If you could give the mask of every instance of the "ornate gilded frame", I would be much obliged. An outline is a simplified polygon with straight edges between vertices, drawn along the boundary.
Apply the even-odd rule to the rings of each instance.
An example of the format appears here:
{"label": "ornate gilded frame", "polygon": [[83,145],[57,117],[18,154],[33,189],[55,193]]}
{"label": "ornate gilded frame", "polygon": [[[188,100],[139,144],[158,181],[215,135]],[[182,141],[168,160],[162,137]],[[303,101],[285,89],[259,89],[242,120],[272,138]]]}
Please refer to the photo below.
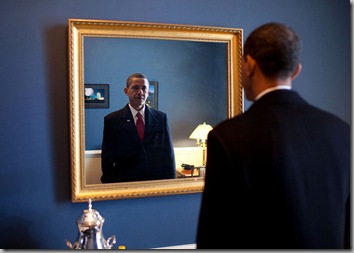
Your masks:
{"label": "ornate gilded frame", "polygon": [[204,185],[204,178],[192,178],[149,181],[108,184],[86,184],[84,169],[85,148],[84,103],[84,50],[83,42],[85,37],[139,38],[212,42],[221,42],[227,44],[227,70],[228,118],[232,117],[242,112],[243,108],[243,96],[241,82],[242,29],[217,27],[153,23],[104,20],[68,19],[69,68],[69,85],[70,131],[71,177],[71,190],[72,202],[87,202],[89,198],[95,201],[103,200],[120,199],[195,193],[202,192]]}

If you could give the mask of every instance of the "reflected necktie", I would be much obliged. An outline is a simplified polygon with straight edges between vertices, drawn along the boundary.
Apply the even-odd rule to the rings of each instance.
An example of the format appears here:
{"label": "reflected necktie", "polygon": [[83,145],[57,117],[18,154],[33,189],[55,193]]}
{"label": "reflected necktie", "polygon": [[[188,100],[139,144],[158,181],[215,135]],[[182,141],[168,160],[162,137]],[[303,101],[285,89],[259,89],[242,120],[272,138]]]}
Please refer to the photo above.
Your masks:
{"label": "reflected necktie", "polygon": [[144,124],[142,119],[142,115],[138,112],[136,115],[138,119],[137,118],[136,124],[137,130],[140,137],[141,141],[143,141],[144,135]]}

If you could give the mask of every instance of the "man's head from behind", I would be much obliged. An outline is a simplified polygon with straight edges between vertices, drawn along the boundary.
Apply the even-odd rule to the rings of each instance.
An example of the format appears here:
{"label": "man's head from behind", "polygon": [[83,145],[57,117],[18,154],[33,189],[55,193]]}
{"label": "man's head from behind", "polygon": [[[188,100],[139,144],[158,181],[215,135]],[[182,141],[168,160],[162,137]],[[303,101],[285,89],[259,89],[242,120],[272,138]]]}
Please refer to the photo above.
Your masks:
{"label": "man's head from behind", "polygon": [[264,75],[270,78],[282,78],[291,76],[296,69],[298,64],[300,63],[301,45],[301,41],[295,32],[290,28],[282,24],[276,23],[269,23],[261,26],[254,30],[248,37],[244,45],[244,56],[249,55],[256,60]]}
{"label": "man's head from behind", "polygon": [[282,24],[276,23],[269,23],[261,26],[254,30],[248,37],[244,45],[244,53],[242,61],[242,85],[244,89],[246,97],[249,101],[254,101],[258,95],[266,89],[281,85],[291,86],[292,80],[300,73],[301,67],[300,59],[301,47],[301,41],[294,31],[290,28]]}

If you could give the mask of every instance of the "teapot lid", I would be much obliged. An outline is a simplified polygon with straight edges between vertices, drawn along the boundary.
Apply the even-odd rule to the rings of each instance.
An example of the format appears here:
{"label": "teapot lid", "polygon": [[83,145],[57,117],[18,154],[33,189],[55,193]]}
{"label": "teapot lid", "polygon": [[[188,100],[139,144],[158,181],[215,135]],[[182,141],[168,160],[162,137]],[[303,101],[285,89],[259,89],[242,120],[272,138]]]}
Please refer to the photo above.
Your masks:
{"label": "teapot lid", "polygon": [[82,213],[82,215],[77,218],[76,222],[79,224],[90,227],[102,224],[104,222],[104,218],[100,215],[98,211],[94,209],[92,209],[92,202],[91,198],[89,198],[88,209],[84,210]]}

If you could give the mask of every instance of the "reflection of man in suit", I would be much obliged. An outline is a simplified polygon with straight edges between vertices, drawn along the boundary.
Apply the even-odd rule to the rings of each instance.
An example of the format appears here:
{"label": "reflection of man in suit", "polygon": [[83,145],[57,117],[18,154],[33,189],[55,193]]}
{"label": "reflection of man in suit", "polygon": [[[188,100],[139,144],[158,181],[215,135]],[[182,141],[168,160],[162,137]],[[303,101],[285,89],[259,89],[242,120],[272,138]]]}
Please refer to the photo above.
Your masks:
{"label": "reflection of man in suit", "polygon": [[[100,180],[104,183],[136,181],[147,180],[170,179],[175,178],[176,174],[174,152],[167,117],[165,113],[146,106],[145,102],[148,96],[149,90],[149,82],[146,76],[140,73],[136,73],[128,77],[124,92],[129,97],[129,102],[126,106],[119,110],[111,113],[104,118],[104,129],[102,147],[102,170],[103,174]],[[136,125],[138,120],[137,113],[140,113],[142,117],[144,133],[142,139],[140,139]]]}
{"label": "reflection of man in suit", "polygon": [[291,90],[292,80],[299,74],[301,67],[300,58],[301,42],[293,30],[280,24],[263,25],[251,33],[244,45],[244,55],[242,61],[242,83],[247,99],[254,102],[247,111],[216,126],[208,135],[208,142],[205,184],[199,219],[197,242],[197,249],[337,249],[350,247],[350,126],[336,116],[308,104],[297,92]]}

